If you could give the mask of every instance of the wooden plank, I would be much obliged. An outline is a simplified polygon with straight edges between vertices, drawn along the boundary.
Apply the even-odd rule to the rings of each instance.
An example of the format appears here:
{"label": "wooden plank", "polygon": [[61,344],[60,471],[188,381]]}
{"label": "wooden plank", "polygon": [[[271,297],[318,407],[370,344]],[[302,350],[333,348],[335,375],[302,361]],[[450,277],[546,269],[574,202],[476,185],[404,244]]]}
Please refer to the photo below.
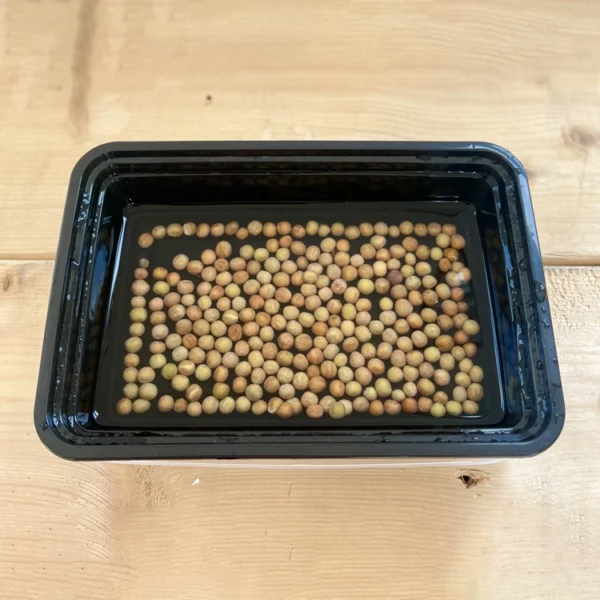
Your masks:
{"label": "wooden plank", "polygon": [[[600,465],[597,459],[600,438],[599,371],[600,323],[594,316],[600,289],[600,268],[548,268],[546,273],[568,409],[565,430],[556,445],[538,458],[509,461],[477,469],[451,468],[310,471],[302,470],[251,470],[71,463],[57,459],[43,448],[32,428],[32,407],[52,264],[41,262],[0,262],[0,515],[0,597],[14,599],[129,598],[308,599],[460,599],[529,600],[544,598],[596,600],[600,587],[596,563],[600,550]],[[467,474],[475,484],[467,488],[459,478]]]}
{"label": "wooden plank", "polygon": [[33,3],[10,0],[0,6],[0,131],[9,143],[0,148],[0,193],[3,215],[0,225],[0,258],[53,258],[69,173],[77,158],[87,149],[105,141],[175,139],[488,140],[508,147],[523,161],[529,173],[543,252],[547,263],[600,262],[600,84],[600,3],[503,0],[492,4],[466,0],[449,3],[379,0],[282,2],[202,1],[176,0],[149,3],[144,0]]}

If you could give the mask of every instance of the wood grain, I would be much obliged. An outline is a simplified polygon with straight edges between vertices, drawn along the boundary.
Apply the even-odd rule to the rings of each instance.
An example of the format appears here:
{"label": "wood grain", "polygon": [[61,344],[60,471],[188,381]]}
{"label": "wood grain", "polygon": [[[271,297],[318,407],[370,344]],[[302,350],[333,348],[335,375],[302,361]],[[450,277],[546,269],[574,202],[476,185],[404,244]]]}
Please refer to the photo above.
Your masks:
{"label": "wood grain", "polygon": [[[0,597],[10,599],[130,598],[304,600],[311,599],[538,600],[542,598],[596,600],[600,591],[597,563],[600,550],[600,465],[596,455],[600,436],[600,323],[595,316],[600,292],[600,268],[548,268],[546,272],[567,406],[567,422],[560,440],[547,452],[537,458],[507,461],[477,469],[445,468],[326,471],[177,467],[70,463],[55,458],[41,446],[32,427],[32,408],[52,263],[47,261],[0,262],[0,514]],[[472,485],[468,489],[459,477],[470,476]]]}
{"label": "wood grain", "polygon": [[407,0],[253,1],[126,0],[109,2],[96,0],[32,2],[9,0],[0,4],[0,131],[7,142],[0,149],[0,193],[3,217],[0,223],[0,258],[53,258],[69,173],[78,157],[93,145],[112,140],[208,139],[455,140],[486,140],[506,146],[523,161],[529,173],[543,252],[547,264],[600,263],[600,4],[586,1],[536,0],[483,3],[472,0],[411,2]]}

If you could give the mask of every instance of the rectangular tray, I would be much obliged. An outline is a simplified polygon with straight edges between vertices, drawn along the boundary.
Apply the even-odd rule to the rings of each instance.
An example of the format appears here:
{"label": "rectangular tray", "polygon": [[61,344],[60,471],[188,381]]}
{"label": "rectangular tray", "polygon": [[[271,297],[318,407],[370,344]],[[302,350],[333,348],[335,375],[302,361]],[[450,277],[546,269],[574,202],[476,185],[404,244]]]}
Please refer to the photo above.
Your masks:
{"label": "rectangular tray", "polygon": [[[526,179],[521,165],[506,151],[487,144],[250,143],[140,143],[103,145],[81,159],[71,179],[53,283],[35,411],[36,429],[47,446],[61,456],[79,459],[223,457],[513,456],[538,453],[555,440],[562,426],[564,411],[539,251]],[[485,395],[478,416],[436,419],[426,415],[373,416],[355,413],[342,420],[310,419],[302,415],[284,421],[272,415],[232,414],[199,418],[154,412],[121,418],[113,408],[122,388],[122,350],[127,330],[131,275],[141,256],[157,257],[159,243],[144,251],[136,245],[139,234],[161,223],[249,221],[254,219],[305,223],[312,218],[325,223],[339,220],[349,225],[362,222],[441,221],[455,223],[467,239],[467,262],[473,273],[473,295],[482,329],[478,362],[486,373]],[[210,240],[182,238],[161,241],[170,245],[168,255],[184,252],[197,255]]]}

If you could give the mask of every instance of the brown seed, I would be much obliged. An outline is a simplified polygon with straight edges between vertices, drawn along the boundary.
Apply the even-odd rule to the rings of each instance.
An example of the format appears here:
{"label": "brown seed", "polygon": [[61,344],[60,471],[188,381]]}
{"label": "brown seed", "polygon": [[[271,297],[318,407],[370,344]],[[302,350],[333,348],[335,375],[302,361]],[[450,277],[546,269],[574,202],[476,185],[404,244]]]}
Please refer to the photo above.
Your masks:
{"label": "brown seed", "polygon": [[279,389],[281,384],[275,376],[271,375],[264,380],[263,386],[266,392],[271,394],[276,393]]}
{"label": "brown seed", "polygon": [[399,414],[402,410],[400,402],[392,399],[389,399],[384,402],[383,408],[385,413],[392,416]]}
{"label": "brown seed", "polygon": [[428,379],[420,379],[417,383],[417,388],[418,392],[424,396],[432,396],[435,392],[435,385]]}
{"label": "brown seed", "polygon": [[375,416],[381,416],[384,412],[384,404],[379,400],[374,400],[370,403],[369,410],[370,414],[374,415]]}
{"label": "brown seed", "polygon": [[316,376],[309,379],[309,387],[308,385],[310,391],[317,394],[323,391],[327,386],[326,380],[321,376]]}
{"label": "brown seed", "polygon": [[193,401],[188,404],[187,409],[186,411],[188,415],[192,417],[196,417],[200,415],[202,412],[202,407],[201,402],[197,401]]}
{"label": "brown seed", "polygon": [[164,395],[159,398],[157,405],[160,412],[169,412],[173,410],[174,404],[175,402],[173,397],[169,395]]}
{"label": "brown seed", "polygon": [[324,411],[323,407],[318,404],[310,404],[306,409],[306,415],[310,418],[319,418],[323,416],[324,412]]}
{"label": "brown seed", "polygon": [[251,235],[256,236],[261,234],[263,228],[262,223],[256,220],[254,220],[249,223],[247,227],[250,234]]}
{"label": "brown seed", "polygon": [[340,419],[346,416],[346,409],[344,405],[340,402],[335,402],[330,405],[328,413],[330,417],[336,419]]}
{"label": "brown seed", "polygon": [[416,225],[415,223],[413,230],[414,234],[420,237],[425,237],[428,233],[427,225],[423,223],[417,223]]}
{"label": "brown seed", "polygon": [[347,399],[343,399],[339,402],[344,405],[346,415],[352,414],[353,410],[353,405],[351,400]]}
{"label": "brown seed", "polygon": [[451,350],[450,352],[457,362],[463,360],[466,356],[464,349],[460,346],[454,346]]}
{"label": "brown seed", "polygon": [[396,269],[389,271],[386,276],[391,285],[394,286],[399,284],[402,283],[402,282],[404,278],[400,270]]}
{"label": "brown seed", "polygon": [[458,234],[453,234],[450,239],[450,243],[452,247],[453,248],[459,250],[463,249],[464,248],[466,243],[465,239],[462,235]]}
{"label": "brown seed", "polygon": [[451,354],[445,353],[441,355],[439,362],[440,362],[440,367],[445,370],[449,372],[453,370],[455,365],[455,360]]}
{"label": "brown seed", "polygon": [[359,228],[360,234],[364,237],[371,237],[374,233],[374,229],[372,224],[368,223],[360,223]]}
{"label": "brown seed", "polygon": [[173,408],[174,412],[181,414],[187,411],[187,407],[188,403],[186,399],[182,398],[178,398],[174,403]]}
{"label": "brown seed", "polygon": [[282,399],[278,397],[273,397],[268,401],[267,408],[269,414],[275,414],[283,404],[284,403]]}
{"label": "brown seed", "polygon": [[295,340],[295,347],[298,351],[303,352],[307,352],[311,348],[313,343],[311,337],[307,334],[300,334]]}
{"label": "brown seed", "polygon": [[405,354],[406,364],[412,367],[417,367],[422,364],[424,360],[424,356],[422,352],[417,350],[411,350]]}
{"label": "brown seed", "polygon": [[123,388],[122,392],[125,397],[133,400],[138,397],[139,391],[139,386],[134,383],[127,383]]}
{"label": "brown seed", "polygon": [[137,376],[137,380],[141,383],[146,383],[154,381],[156,375],[154,370],[150,367],[143,367],[138,371]]}
{"label": "brown seed", "polygon": [[286,402],[280,405],[276,412],[277,416],[278,416],[283,419],[287,419],[292,417],[294,413],[293,410],[292,405]]}
{"label": "brown seed", "polygon": [[175,325],[175,329],[178,334],[182,336],[192,331],[193,326],[191,321],[187,319],[183,318],[177,321]]}
{"label": "brown seed", "polygon": [[[423,348],[428,344],[428,339],[426,335],[421,331],[413,331],[410,338],[415,347],[419,348]],[[436,345],[437,345],[439,338],[436,341]],[[441,351],[443,349],[438,346]],[[449,339],[452,340],[452,338]],[[445,336],[448,337],[450,336]]]}
{"label": "brown seed", "polygon": [[483,391],[483,387],[478,383],[471,383],[468,387],[467,391],[467,395],[468,399],[474,401],[479,402],[483,397],[484,392]]}
{"label": "brown seed", "polygon": [[154,242],[154,238],[151,234],[147,233],[144,233],[139,236],[138,241],[138,245],[142,248],[147,248],[151,246]]}
{"label": "brown seed", "polygon": [[464,346],[465,353],[467,357],[472,358],[476,357],[477,351],[477,347],[475,343],[471,342],[467,342]]}
{"label": "brown seed", "polygon": [[225,228],[224,224],[220,223],[215,223],[217,224],[213,224],[210,228],[210,232],[213,237],[219,237],[224,234],[225,230]]}
{"label": "brown seed", "polygon": [[408,300],[411,304],[414,307],[418,307],[422,305],[423,303],[423,298],[421,292],[415,289],[411,289],[411,290],[408,294]]}
{"label": "brown seed", "polygon": [[417,390],[415,382],[418,377],[418,370],[408,366],[403,369],[406,381],[402,388],[402,390],[406,396],[413,397],[417,395]]}
{"label": "brown seed", "polygon": [[211,396],[207,396],[202,402],[202,409],[203,413],[208,415],[210,414],[214,414],[218,411],[219,405],[219,401],[215,397]]}
{"label": "brown seed", "polygon": [[452,271],[447,273],[445,279],[446,279],[446,283],[452,288],[458,287],[458,286],[462,285],[462,281],[460,275],[457,273]]}
{"label": "brown seed", "polygon": [[462,412],[463,408],[461,403],[453,400],[450,400],[445,406],[446,411],[448,415],[453,416],[459,416]]}
{"label": "brown seed", "polygon": [[337,372],[337,368],[334,362],[327,360],[321,364],[320,371],[321,375],[327,379],[331,379],[336,376]]}
{"label": "brown seed", "polygon": [[213,389],[213,396],[219,400],[221,400],[226,397],[229,393],[230,389],[228,384],[219,382],[214,384]]}
{"label": "brown seed", "polygon": [[461,346],[469,341],[470,337],[465,331],[458,331],[454,333],[453,338],[455,343]]}
{"label": "brown seed", "polygon": [[403,412],[414,414],[418,411],[418,406],[417,401],[413,398],[405,398],[401,403],[401,407]]}
{"label": "brown seed", "polygon": [[363,393],[364,397],[370,402],[377,399],[377,393],[374,387],[371,386],[366,388],[365,389]]}
{"label": "brown seed", "polygon": [[340,398],[344,395],[345,391],[345,384],[338,379],[332,381],[329,386],[329,390],[331,395],[335,397]]}
{"label": "brown seed", "polygon": [[[133,412],[138,413],[143,413],[147,412],[150,408],[151,404],[148,399],[135,399],[132,405]],[[124,408],[122,405],[122,411]]]}
{"label": "brown seed", "polygon": [[160,225],[154,227],[151,232],[154,238],[158,240],[163,239],[166,237],[166,227]]}
{"label": "brown seed", "polygon": [[353,410],[360,413],[368,412],[369,408],[369,402],[364,396],[360,396],[353,399],[352,404]]}
{"label": "brown seed", "polygon": [[295,392],[293,385],[290,383],[285,383],[280,386],[278,393],[281,398],[285,400],[289,400],[294,396]]}
{"label": "brown seed", "polygon": [[452,317],[445,315],[440,315],[437,319],[437,324],[442,331],[448,331],[454,327],[454,323]]}
{"label": "brown seed", "polygon": [[243,227],[239,227],[235,233],[236,238],[242,240],[246,239],[249,235],[248,229]]}
{"label": "brown seed", "polygon": [[228,396],[219,400],[219,411],[223,414],[231,414],[235,409],[235,400]]}
{"label": "brown seed", "polygon": [[371,358],[367,363],[367,368],[372,374],[377,375],[382,375],[385,371],[385,365],[383,361],[379,358]]}
{"label": "brown seed", "polygon": [[418,241],[413,237],[408,236],[410,237],[405,237],[402,241],[402,245],[405,250],[409,252],[415,252],[419,245]]}
{"label": "brown seed", "polygon": [[444,224],[442,227],[442,232],[446,233],[448,235],[452,235],[457,232],[456,231],[456,226],[451,224]]}
{"label": "brown seed", "polygon": [[384,236],[376,234],[370,238],[370,242],[373,247],[377,250],[378,250],[384,247],[386,243],[386,239]]}
{"label": "brown seed", "polygon": [[208,224],[204,223],[199,223],[196,229],[196,236],[199,238],[204,238],[208,236],[210,232],[210,227]]}
{"label": "brown seed", "polygon": [[191,402],[195,402],[200,400],[202,396],[203,392],[202,388],[197,384],[192,384],[186,389],[185,394],[186,399]]}
{"label": "brown seed", "polygon": [[164,302],[162,298],[154,298],[149,302],[148,306],[151,311],[161,311],[164,306]]}
{"label": "brown seed", "polygon": [[263,394],[263,390],[261,386],[257,384],[250,384],[246,389],[246,396],[253,402],[261,399]]}
{"label": "brown seed", "polygon": [[452,396],[454,401],[463,402],[468,399],[468,394],[466,389],[464,387],[460,386],[456,386],[452,391]]}
{"label": "brown seed", "polygon": [[311,365],[307,367],[306,372],[307,376],[309,377],[309,381],[314,377],[319,377],[320,373],[319,366],[315,365]]}
{"label": "brown seed", "polygon": [[253,403],[252,402],[251,410],[254,415],[260,415],[264,414],[267,410],[267,402],[263,400],[259,400]]}
{"label": "brown seed", "polygon": [[439,299],[437,293],[431,289],[427,289],[422,293],[422,297],[423,303],[427,306],[434,306],[438,303]]}
{"label": "brown seed", "polygon": [[433,323],[429,323],[424,327],[423,331],[428,338],[431,339],[435,339],[441,335],[441,331],[439,326],[437,324]]}
{"label": "brown seed", "polygon": [[159,340],[165,339],[169,334],[169,330],[167,326],[163,324],[159,324],[152,327],[151,334],[154,339]]}
{"label": "brown seed", "polygon": [[313,348],[308,351],[307,356],[308,363],[313,364],[319,365],[324,361],[323,352],[317,348]]}
{"label": "brown seed", "polygon": [[131,287],[132,292],[137,296],[144,296],[149,292],[150,288],[149,284],[143,279],[139,279],[134,281]]}
{"label": "brown seed", "polygon": [[482,368],[478,366],[474,366],[470,369],[469,374],[469,376],[471,380],[475,383],[479,383],[483,380],[484,374]]}
{"label": "brown seed", "polygon": [[439,418],[443,417],[446,413],[445,405],[435,402],[431,406],[430,410],[430,414],[434,417]]}
{"label": "brown seed", "polygon": [[456,328],[457,329],[461,329],[466,321],[469,320],[468,315],[459,312],[454,318],[453,316],[453,321]]}
{"label": "brown seed", "polygon": [[248,412],[250,409],[250,401],[247,397],[243,396],[241,396],[237,398],[236,403],[236,410],[239,412]]}
{"label": "brown seed", "polygon": [[191,222],[185,222],[183,226],[183,233],[184,235],[189,236],[195,235],[197,227],[195,223]]}
{"label": "brown seed", "polygon": [[356,380],[360,385],[365,386],[369,385],[373,378],[371,371],[365,367],[360,367],[355,371],[354,376]]}
{"label": "brown seed", "polygon": [[433,395],[433,399],[434,403],[440,403],[444,405],[448,402],[448,395],[444,392],[439,390]]}
{"label": "brown seed", "polygon": [[167,236],[177,238],[175,237],[180,237],[183,233],[183,226],[180,224],[173,223],[168,225],[166,230]]}
{"label": "brown seed", "polygon": [[147,382],[140,385],[139,390],[139,397],[146,400],[151,400],[155,398],[158,393],[158,390],[156,385],[152,383]]}
{"label": "brown seed", "polygon": [[223,240],[223,241],[218,242],[215,248],[215,253],[217,257],[222,258],[228,258],[232,252],[232,248],[231,244],[227,241]]}
{"label": "brown seed", "polygon": [[452,337],[448,335],[442,335],[436,339],[435,342],[436,347],[442,352],[449,352],[454,345],[454,341]]}
{"label": "brown seed", "polygon": [[470,387],[471,381],[469,377],[468,374],[461,372],[455,374],[454,380],[457,385],[466,388]]}
{"label": "brown seed", "polygon": [[163,301],[164,301],[164,305],[168,308],[180,303],[181,297],[180,293],[174,292],[169,292],[169,293],[165,295]]}
{"label": "brown seed", "polygon": [[470,319],[466,321],[465,321],[463,325],[463,330],[466,334],[471,335],[476,335],[478,334],[480,330],[480,326],[479,325],[476,321]]}
{"label": "brown seed", "polygon": [[441,386],[445,386],[449,385],[450,381],[450,374],[446,370],[442,369],[437,369],[434,373],[434,380],[437,385]]}
{"label": "brown seed", "polygon": [[465,414],[472,415],[477,414],[479,411],[479,405],[478,403],[471,400],[467,400],[462,403],[462,409]]}
{"label": "brown seed", "polygon": [[427,290],[432,290],[437,284],[438,283],[436,278],[432,275],[425,275],[422,279],[422,286]]}
{"label": "brown seed", "polygon": [[451,270],[452,266],[451,262],[446,258],[444,256],[438,263],[438,267],[440,271],[444,272],[448,272]]}
{"label": "brown seed", "polygon": [[[459,303],[464,299],[465,293],[463,289],[459,287],[458,287],[451,289],[451,299],[456,302]],[[462,312],[460,308],[459,306],[459,312]]]}
{"label": "brown seed", "polygon": [[136,268],[134,271],[134,275],[135,279],[146,279],[148,276],[148,272],[146,268],[143,268],[139,267],[141,268]]}
{"label": "brown seed", "polygon": [[177,321],[185,317],[186,308],[182,304],[178,304],[169,308],[168,313],[169,318],[174,321]]}
{"label": "brown seed", "polygon": [[374,386],[377,393],[378,397],[383,398],[387,397],[391,394],[392,390],[390,382],[387,379],[381,378],[377,379]]}
{"label": "brown seed", "polygon": [[297,415],[303,412],[303,407],[299,399],[295,397],[293,397],[287,401],[287,405],[288,404],[292,407],[293,415]]}

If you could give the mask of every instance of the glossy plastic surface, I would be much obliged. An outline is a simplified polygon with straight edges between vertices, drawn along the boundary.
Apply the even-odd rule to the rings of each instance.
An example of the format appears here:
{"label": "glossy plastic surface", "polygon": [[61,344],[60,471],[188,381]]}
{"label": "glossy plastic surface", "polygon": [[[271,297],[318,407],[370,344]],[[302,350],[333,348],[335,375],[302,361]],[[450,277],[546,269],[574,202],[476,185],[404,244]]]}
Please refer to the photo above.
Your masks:
{"label": "glossy plastic surface", "polygon": [[[55,452],[68,458],[103,459],[200,457],[332,457],[507,456],[535,454],[552,443],[562,428],[564,411],[541,263],[526,180],[521,165],[507,152],[489,145],[433,144],[334,144],[318,143],[242,144],[208,143],[154,144],[109,144],[86,155],[75,169],[70,186],[55,271],[36,404],[36,427],[43,441]],[[123,320],[130,275],[138,259],[137,235],[158,217],[169,222],[284,219],[297,222],[339,220],[347,224],[380,219],[395,223],[427,214],[458,220],[467,237],[475,303],[481,319],[487,395],[478,418],[442,419],[403,415],[382,419],[353,415],[335,425],[296,418],[284,423],[271,416],[226,415],[199,421],[180,415],[142,415],[127,421],[114,414],[115,386],[121,386]],[[192,240],[171,240],[170,257]]]}

